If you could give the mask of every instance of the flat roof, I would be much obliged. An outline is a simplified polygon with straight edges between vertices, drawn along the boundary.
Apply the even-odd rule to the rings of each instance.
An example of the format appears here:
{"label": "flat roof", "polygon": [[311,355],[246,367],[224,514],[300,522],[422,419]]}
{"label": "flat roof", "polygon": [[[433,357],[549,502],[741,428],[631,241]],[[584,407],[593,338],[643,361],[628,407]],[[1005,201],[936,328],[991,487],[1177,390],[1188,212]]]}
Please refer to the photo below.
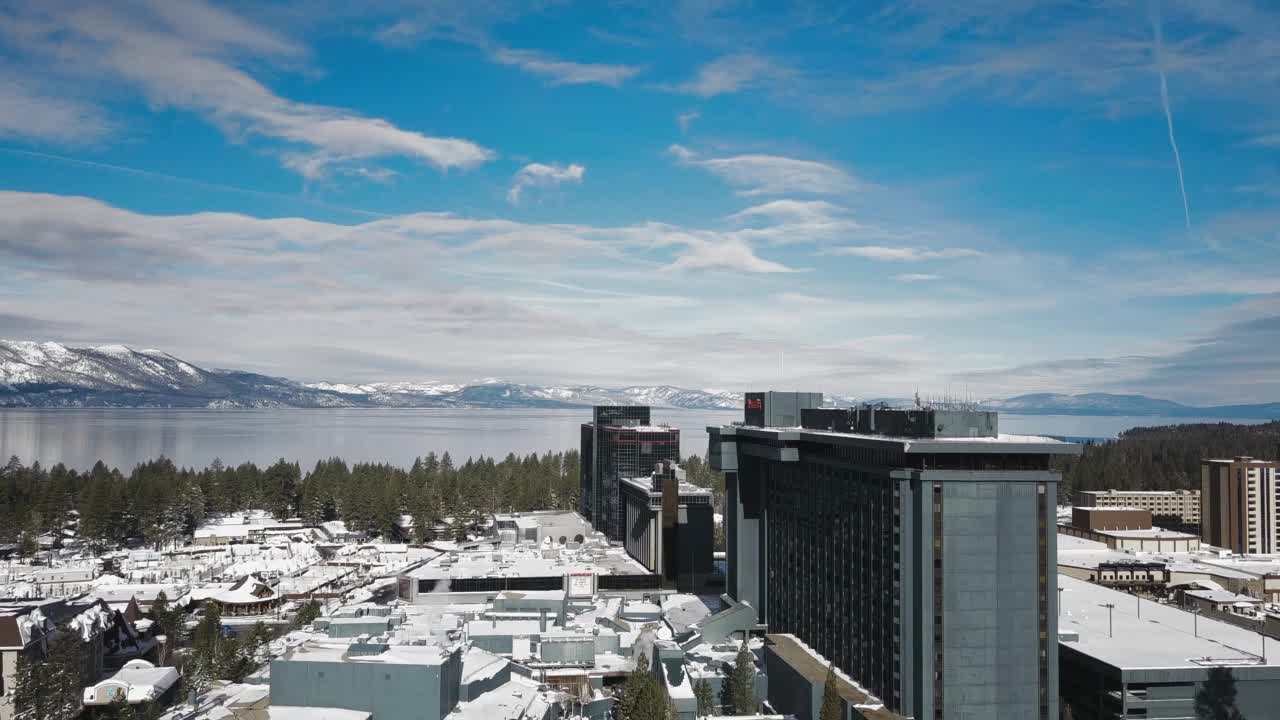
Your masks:
{"label": "flat roof", "polygon": [[408,573],[409,578],[434,580],[513,577],[552,577],[575,573],[647,575],[649,570],[632,558],[620,547],[589,544],[581,548],[571,549],[554,546],[520,547],[487,547],[483,549],[449,551],[428,561]]}
{"label": "flat roof", "polygon": [[1124,530],[1096,530],[1090,531],[1103,535],[1125,539],[1162,539],[1169,540],[1192,539],[1198,540],[1199,536],[1181,532],[1167,530],[1160,528],[1155,527],[1146,529]]}
{"label": "flat roof", "polygon": [[451,657],[451,649],[432,645],[389,645],[382,653],[363,655],[347,655],[352,646],[348,643],[318,642],[312,641],[299,646],[280,659],[286,662],[358,663],[420,665],[441,665]]}
{"label": "flat roof", "polygon": [[994,437],[930,438],[918,438],[872,434],[849,433],[796,427],[785,428],[736,425],[712,426],[722,436],[740,435],[762,437],[780,440],[823,442],[855,441],[897,445],[906,453],[928,454],[1002,453],[1019,454],[1065,454],[1078,455],[1083,451],[1081,445],[1043,436],[1007,434],[1001,433]]}
{"label": "flat roof", "polygon": [[[769,634],[766,639],[775,653],[788,665],[814,685],[824,686],[831,664],[793,635],[787,634]],[[886,709],[881,701],[869,691],[837,668],[836,673],[836,689],[841,698],[854,707],[868,720],[903,720],[903,716]]]}
{"label": "flat roof", "polygon": [[1147,496],[1182,496],[1201,493],[1199,489],[1167,490],[1126,490],[1108,489],[1106,490],[1083,490],[1078,492],[1090,495],[1124,495]]}
{"label": "flat roof", "polygon": [[[1197,618],[1189,612],[1059,574],[1058,582],[1061,611],[1058,619],[1059,631],[1078,633],[1079,640],[1060,640],[1061,647],[1075,650],[1120,670],[1169,669],[1205,670],[1214,664],[1275,670],[1275,677],[1280,678],[1280,640],[1265,637],[1256,632],[1204,616]],[[1261,658],[1264,640],[1267,660]],[[1108,611],[1107,604],[1115,606]]]}

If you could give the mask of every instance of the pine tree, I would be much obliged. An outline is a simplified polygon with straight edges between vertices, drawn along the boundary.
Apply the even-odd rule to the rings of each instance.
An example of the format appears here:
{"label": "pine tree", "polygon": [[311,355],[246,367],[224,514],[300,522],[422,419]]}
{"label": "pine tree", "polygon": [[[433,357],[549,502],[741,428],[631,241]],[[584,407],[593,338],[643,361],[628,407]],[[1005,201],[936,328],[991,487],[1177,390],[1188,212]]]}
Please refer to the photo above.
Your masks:
{"label": "pine tree", "polygon": [[823,700],[820,712],[819,720],[843,720],[843,709],[837,686],[837,679],[833,665],[829,664],[826,680],[824,685]]}
{"label": "pine tree", "polygon": [[82,690],[85,684],[88,659],[86,645],[80,635],[67,626],[58,628],[49,648],[47,660],[43,664],[40,681],[47,687],[50,701],[46,707],[47,720],[72,720],[78,716],[82,708]]}
{"label": "pine tree", "polygon": [[41,720],[52,716],[52,710],[55,703],[52,686],[46,682],[44,662],[33,659],[25,653],[18,653],[16,670],[11,691],[15,711],[14,720]]}
{"label": "pine tree", "polygon": [[158,634],[164,634],[167,638],[168,648],[179,648],[187,633],[186,622],[186,614],[180,607],[170,606],[166,593],[162,590],[157,596],[150,610],[150,614],[153,621],[158,627]]}
{"label": "pine tree", "polygon": [[636,668],[629,675],[614,706],[614,720],[666,720],[669,712],[669,702],[664,688],[651,671],[647,655],[642,653],[636,658]]}
{"label": "pine tree", "polygon": [[693,689],[697,705],[697,715],[700,717],[707,717],[715,714],[714,701],[714,695],[711,686],[705,678],[697,681],[694,685]]}
{"label": "pine tree", "polygon": [[744,638],[737,656],[730,679],[732,709],[735,715],[752,715],[756,713],[758,705],[755,690],[755,681],[756,671],[753,654]]}
{"label": "pine tree", "polygon": [[309,624],[321,615],[321,608],[318,601],[312,599],[301,605],[296,613],[292,622],[294,628],[300,628]]}
{"label": "pine tree", "polygon": [[1230,668],[1218,666],[1210,668],[1205,681],[1201,686],[1195,697],[1196,716],[1198,720],[1245,720],[1236,706],[1236,688],[1234,675]]}

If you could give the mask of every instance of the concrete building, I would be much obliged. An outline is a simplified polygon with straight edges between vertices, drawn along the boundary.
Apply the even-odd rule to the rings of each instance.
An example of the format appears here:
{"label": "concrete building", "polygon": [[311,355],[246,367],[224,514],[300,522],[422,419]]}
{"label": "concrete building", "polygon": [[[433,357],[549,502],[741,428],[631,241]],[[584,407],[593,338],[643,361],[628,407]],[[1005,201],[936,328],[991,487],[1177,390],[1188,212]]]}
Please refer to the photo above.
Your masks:
{"label": "concrete building", "polygon": [[431,646],[391,645],[373,639],[348,645],[313,642],[294,648],[281,658],[272,661],[270,671],[270,695],[272,704],[313,708],[339,708],[369,712],[374,720],[443,720],[458,704],[462,673],[462,649]]}
{"label": "concrete building", "polygon": [[581,426],[581,512],[594,529],[605,534],[612,541],[622,541],[625,530],[622,479],[647,475],[663,460],[680,462],[679,429],[651,425],[650,410],[647,406],[596,406],[593,410],[593,421]]}
{"label": "concrete building", "polygon": [[1246,718],[1276,717],[1276,701],[1280,696],[1280,642],[1247,629],[1066,576],[1059,576],[1061,615],[1058,624],[1062,698],[1077,720],[1127,720],[1133,718],[1196,718],[1195,696],[1215,668],[1228,668],[1235,679],[1237,709]]}
{"label": "concrete building", "polygon": [[[522,542],[512,545],[496,537],[437,552],[431,558],[408,567],[398,578],[397,589],[399,599],[416,604],[438,605],[459,602],[490,602],[504,591],[567,591],[572,599],[591,599],[597,591],[624,592],[652,591],[660,588],[661,580],[619,546],[611,545],[594,533],[582,543],[570,542],[564,545],[551,541],[550,536],[538,530],[543,539],[540,543]],[[565,526],[553,516],[557,528]]]}
{"label": "concrete building", "polygon": [[1231,459],[1208,459],[1201,462],[1201,537],[1204,542],[1240,554],[1267,554],[1280,552],[1280,462],[1257,460],[1251,457],[1241,456]]}
{"label": "concrete building", "polygon": [[1103,490],[1081,491],[1075,492],[1074,505],[1078,507],[1136,507],[1150,511],[1154,524],[1164,527],[1175,527],[1198,526],[1201,518],[1200,503],[1201,494],[1199,489],[1184,490],[1150,491],[1122,490]]}
{"label": "concrete building", "polygon": [[[769,702],[774,709],[798,720],[819,720],[830,663],[792,635],[782,634],[767,635],[764,651],[764,664],[769,680]],[[907,720],[901,716],[883,707],[881,701],[843,673],[837,673],[836,688],[841,706],[840,716],[844,720]]]}
{"label": "concrete building", "polygon": [[526,542],[539,543],[546,539],[557,544],[582,543],[592,530],[583,517],[575,512],[550,510],[518,513],[502,513],[493,515],[492,522],[494,530],[504,542]]}
{"label": "concrete building", "polygon": [[1152,514],[1146,509],[1131,507],[1117,506],[1113,507],[1072,507],[1072,525],[1076,528],[1093,531],[1152,529]]}
{"label": "concrete building", "polygon": [[702,592],[713,570],[714,530],[712,498],[711,490],[686,483],[683,469],[671,461],[665,461],[649,476],[624,479],[622,487],[625,501],[625,526],[624,545],[628,553],[652,572],[662,577],[664,586],[676,588],[682,592]]}
{"label": "concrete building", "polygon": [[712,466],[726,473],[729,594],[755,608],[770,632],[792,634],[831,661],[897,713],[927,720],[959,718],[1058,718],[1055,585],[1055,504],[1058,475],[1049,468],[1053,455],[1079,453],[1079,446],[1047,438],[999,434],[996,413],[945,410],[819,409],[820,395],[785,399],[813,407],[800,407],[800,427],[725,426],[708,428]]}
{"label": "concrete building", "polygon": [[1096,531],[1078,528],[1073,525],[1058,525],[1058,533],[1100,542],[1113,549],[1140,552],[1165,553],[1191,553],[1200,549],[1201,539],[1195,535],[1159,528],[1152,528],[1132,530],[1112,530]]}

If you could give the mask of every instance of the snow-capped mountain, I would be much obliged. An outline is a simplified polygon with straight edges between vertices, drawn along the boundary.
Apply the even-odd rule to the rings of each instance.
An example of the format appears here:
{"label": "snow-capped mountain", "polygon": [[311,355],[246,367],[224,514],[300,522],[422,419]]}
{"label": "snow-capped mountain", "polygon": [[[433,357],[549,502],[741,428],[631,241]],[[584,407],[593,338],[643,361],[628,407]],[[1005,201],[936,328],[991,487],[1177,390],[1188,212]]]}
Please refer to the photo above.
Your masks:
{"label": "snow-capped mountain", "polygon": [[[707,410],[737,410],[743,406],[742,392],[688,389],[666,385],[611,388],[589,385],[542,386],[513,383],[491,378],[464,383],[434,382],[301,382],[240,371],[202,368],[159,350],[136,350],[120,345],[85,347],[0,339],[0,407],[397,407],[564,408],[614,404]],[[1008,413],[1037,414],[1238,418],[1280,418],[1280,403],[1207,407],[1195,407],[1139,395],[1038,393],[980,402],[983,407]],[[827,405],[845,407],[859,403],[855,396],[827,393]],[[891,406],[911,406],[910,400],[883,400]]]}
{"label": "snow-capped mountain", "polygon": [[602,404],[641,404],[692,409],[740,409],[742,394],[719,391],[692,390],[666,386],[614,389],[585,385],[545,387],[486,379],[464,384],[441,382],[382,382],[372,383],[320,382],[306,383],[240,371],[202,368],[158,350],[136,350],[120,345],[77,347],[48,342],[0,340],[0,407],[574,407]]}
{"label": "snow-capped mountain", "polygon": [[136,350],[120,345],[73,347],[51,342],[42,343],[0,340],[0,406],[71,407],[280,407],[300,406],[319,407],[352,405],[342,395],[310,389],[289,380],[240,371],[203,369],[158,350]]}

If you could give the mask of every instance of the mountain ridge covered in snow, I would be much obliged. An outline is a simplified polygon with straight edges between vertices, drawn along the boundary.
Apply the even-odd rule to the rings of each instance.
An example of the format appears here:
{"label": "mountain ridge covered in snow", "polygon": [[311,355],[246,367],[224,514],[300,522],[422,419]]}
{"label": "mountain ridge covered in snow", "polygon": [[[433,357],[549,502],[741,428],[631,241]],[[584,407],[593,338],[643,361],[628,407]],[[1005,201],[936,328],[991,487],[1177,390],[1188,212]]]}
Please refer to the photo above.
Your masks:
{"label": "mountain ridge covered in snow", "polygon": [[[121,344],[90,347],[0,339],[0,407],[153,407],[207,408],[336,407],[407,408],[567,408],[597,405],[649,405],[654,407],[706,410],[739,410],[743,404],[742,392],[690,389],[669,385],[610,388],[586,384],[542,386],[486,379],[466,383],[422,381],[360,383],[332,381],[306,383],[244,371],[202,368],[158,349],[135,350]],[[1280,403],[1206,407],[1196,407],[1140,395],[1032,393],[1004,399],[988,399],[977,404],[986,409],[1021,414],[1193,417],[1280,419]],[[859,402],[855,396],[828,394],[827,403],[845,407]],[[890,400],[889,405],[910,406],[910,400]]]}

